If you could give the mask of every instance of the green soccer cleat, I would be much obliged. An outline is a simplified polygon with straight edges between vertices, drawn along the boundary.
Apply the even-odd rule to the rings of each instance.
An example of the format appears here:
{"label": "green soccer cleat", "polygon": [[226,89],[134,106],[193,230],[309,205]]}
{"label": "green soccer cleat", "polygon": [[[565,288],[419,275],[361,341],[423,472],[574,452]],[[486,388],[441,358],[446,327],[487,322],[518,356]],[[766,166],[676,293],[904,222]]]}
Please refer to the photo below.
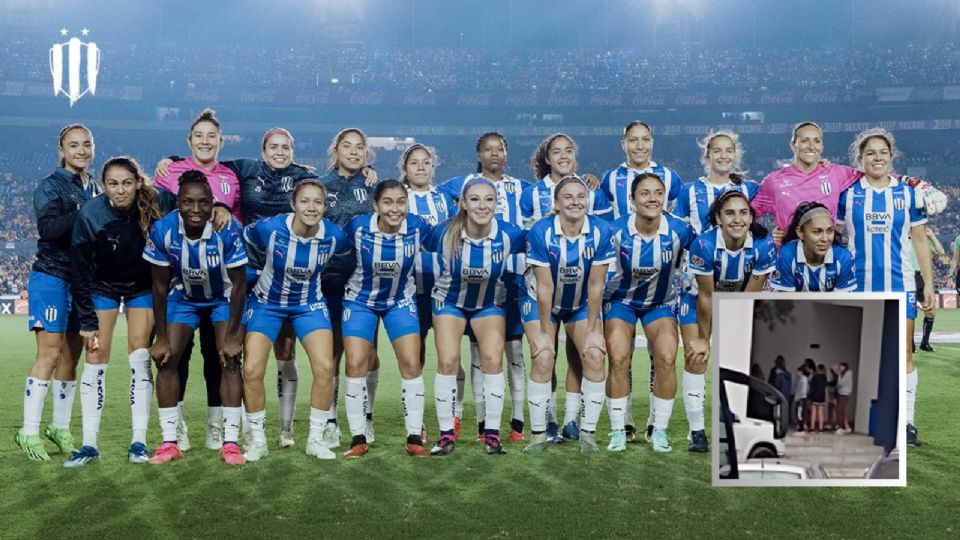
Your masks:
{"label": "green soccer cleat", "polygon": [[77,450],[75,446],[75,441],[69,429],[58,429],[53,427],[53,425],[49,425],[44,433],[45,437],[56,445],[61,453],[69,454]]}
{"label": "green soccer cleat", "polygon": [[15,438],[15,442],[31,460],[38,461],[49,461],[50,457],[45,450],[43,442],[39,435],[25,435],[22,429],[17,432]]}
{"label": "green soccer cleat", "polygon": [[618,430],[613,430],[610,434],[610,441],[606,449],[611,452],[622,452],[626,450],[627,440],[625,429],[620,429]]}

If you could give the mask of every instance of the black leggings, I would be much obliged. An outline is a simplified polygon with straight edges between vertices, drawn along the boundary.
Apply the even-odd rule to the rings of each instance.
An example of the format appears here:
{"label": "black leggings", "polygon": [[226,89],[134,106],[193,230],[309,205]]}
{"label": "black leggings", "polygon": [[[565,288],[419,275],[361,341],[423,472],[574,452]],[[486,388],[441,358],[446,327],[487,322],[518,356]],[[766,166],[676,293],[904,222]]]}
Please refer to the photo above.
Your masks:
{"label": "black leggings", "polygon": [[[206,385],[207,401],[208,407],[220,407],[222,404],[220,392],[220,385],[222,369],[219,360],[219,355],[216,344],[215,330],[209,317],[202,317],[199,327],[200,335],[200,348],[204,363],[204,377]],[[183,401],[189,373],[189,366],[190,358],[194,348],[195,337],[191,337],[178,365],[178,369],[180,377],[180,386],[179,401]]]}

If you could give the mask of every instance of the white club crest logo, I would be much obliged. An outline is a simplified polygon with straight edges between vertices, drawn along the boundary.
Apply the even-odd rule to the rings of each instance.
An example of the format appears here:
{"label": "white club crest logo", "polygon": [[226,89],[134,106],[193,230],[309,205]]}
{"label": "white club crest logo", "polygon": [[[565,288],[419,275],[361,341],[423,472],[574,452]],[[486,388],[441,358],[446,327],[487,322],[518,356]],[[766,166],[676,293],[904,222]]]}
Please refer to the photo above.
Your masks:
{"label": "white club crest logo", "polygon": [[[62,94],[69,98],[71,107],[85,94],[95,95],[97,79],[100,65],[100,50],[94,42],[85,43],[76,37],[71,37],[67,42],[54,44],[49,51],[49,64],[53,81],[54,95]],[[87,87],[81,91],[81,68],[83,64]],[[59,31],[63,37],[69,33],[65,27]],[[66,63],[66,90],[64,86],[64,67]],[[82,32],[85,37],[88,31],[85,27]]]}

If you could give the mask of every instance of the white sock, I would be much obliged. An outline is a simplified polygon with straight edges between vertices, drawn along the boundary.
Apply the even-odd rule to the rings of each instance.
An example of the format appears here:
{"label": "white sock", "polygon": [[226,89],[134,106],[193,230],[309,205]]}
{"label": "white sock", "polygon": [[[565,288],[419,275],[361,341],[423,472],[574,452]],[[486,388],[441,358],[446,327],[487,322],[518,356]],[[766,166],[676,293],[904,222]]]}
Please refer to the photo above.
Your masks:
{"label": "white sock", "polygon": [[452,431],[454,428],[453,418],[454,414],[456,397],[456,375],[443,375],[438,373],[435,377],[435,404],[439,427],[440,431]]}
{"label": "white sock", "polygon": [[522,340],[518,340],[506,341],[505,346],[506,357],[508,364],[508,379],[510,390],[512,405],[512,419],[524,422],[524,405],[526,374],[525,369],[525,360],[523,355]]}
{"label": "white sock", "polygon": [[180,421],[180,412],[177,406],[167,408],[158,408],[158,415],[162,436],[163,442],[171,442],[176,443],[177,439],[177,427]]}
{"label": "white sock", "polygon": [[379,381],[379,369],[368,371],[366,378],[366,392],[367,394],[366,415],[372,417],[374,408],[375,397]]}
{"label": "white sock", "polygon": [[483,374],[481,368],[479,348],[475,342],[470,342],[471,360],[471,382],[472,390],[475,401],[476,418],[478,423],[484,421],[486,416],[486,410],[483,386]]}
{"label": "white sock", "polygon": [[330,410],[322,410],[311,407],[309,421],[309,438],[322,439],[323,433],[326,425],[331,414]]}
{"label": "white sock", "polygon": [[546,418],[548,423],[557,423],[557,393],[554,389],[551,394],[551,398],[548,404],[546,412]]}
{"label": "white sock", "polygon": [[254,441],[266,443],[265,426],[265,409],[257,412],[247,412],[247,416],[249,425],[250,432]]}
{"label": "white sock", "polygon": [[367,388],[365,378],[359,378],[345,377],[344,389],[347,418],[351,436],[365,435],[366,419]]}
{"label": "white sock", "polygon": [[565,425],[572,421],[576,421],[580,413],[582,402],[582,398],[581,393],[567,391],[565,398],[565,411],[563,424]]}
{"label": "white sock", "polygon": [[581,384],[583,408],[583,414],[581,422],[581,429],[590,432],[595,432],[598,421],[602,411],[605,397],[605,391],[606,381],[593,382],[584,377]]}
{"label": "white sock", "polygon": [[684,403],[690,431],[697,431],[704,430],[704,410],[705,378],[704,374],[695,374],[684,371],[682,378],[682,390],[684,394]]}
{"label": "white sock", "polygon": [[239,438],[241,419],[243,415],[242,407],[222,407],[223,442],[237,442]]}
{"label": "white sock", "polygon": [[85,363],[83,372],[81,376],[81,402],[83,433],[83,445],[96,448],[98,435],[105,396],[105,376],[107,365]]}
{"label": "white sock", "polygon": [[462,363],[458,366],[457,383],[457,400],[454,414],[458,418],[462,418],[463,414],[463,403],[465,387],[465,381],[466,375]]}
{"label": "white sock", "polygon": [[327,419],[328,423],[332,421],[332,423],[337,423],[338,406],[337,405],[339,394],[340,387],[339,386],[340,379],[339,375],[335,375],[333,381],[333,385],[334,393],[332,402]]}
{"label": "white sock", "polygon": [[499,430],[501,423],[504,402],[505,384],[503,372],[495,374],[483,374],[484,396],[486,404],[485,430]]}
{"label": "white sock", "polygon": [[52,383],[56,393],[53,399],[53,420],[52,424],[55,429],[69,429],[76,387],[77,383],[75,380],[67,381],[53,379]]}
{"label": "white sock", "polygon": [[207,425],[219,425],[222,421],[223,412],[222,411],[222,407],[208,406],[208,412]]}
{"label": "white sock", "polygon": [[652,407],[654,418],[654,428],[658,430],[666,430],[668,426],[672,411],[674,399],[664,399],[653,397]]}
{"label": "white sock", "polygon": [[50,385],[50,380],[42,380],[31,377],[27,377],[25,386],[24,401],[24,410],[23,431],[25,435],[39,435],[39,429],[41,421],[44,401]]}
{"label": "white sock", "polygon": [[130,395],[132,430],[132,442],[139,442],[145,444],[151,411],[154,383],[148,349],[142,348],[134,351],[129,355],[128,359],[131,370],[131,382]]}
{"label": "white sock", "polygon": [[551,382],[541,383],[530,380],[528,383],[528,396],[527,400],[530,413],[530,424],[532,433],[541,433],[545,431],[547,422],[546,418],[547,414],[548,402],[551,395]]}
{"label": "white sock", "polygon": [[401,398],[405,429],[408,435],[419,435],[423,426],[423,422],[425,395],[425,387],[422,375],[412,379],[402,379],[401,384]]}
{"label": "white sock", "polygon": [[905,411],[908,423],[915,426],[915,409],[916,395],[918,384],[918,370],[915,365],[913,372],[907,373],[906,378],[906,392]]}
{"label": "white sock", "polygon": [[298,386],[298,371],[295,359],[285,360],[277,359],[278,373],[278,394],[280,414],[281,429],[284,431],[292,431],[292,427],[295,414],[295,405]]}
{"label": "white sock", "polygon": [[628,397],[614,398],[607,396],[607,404],[608,414],[611,425],[611,430],[616,431],[625,429],[625,409],[629,399]]}

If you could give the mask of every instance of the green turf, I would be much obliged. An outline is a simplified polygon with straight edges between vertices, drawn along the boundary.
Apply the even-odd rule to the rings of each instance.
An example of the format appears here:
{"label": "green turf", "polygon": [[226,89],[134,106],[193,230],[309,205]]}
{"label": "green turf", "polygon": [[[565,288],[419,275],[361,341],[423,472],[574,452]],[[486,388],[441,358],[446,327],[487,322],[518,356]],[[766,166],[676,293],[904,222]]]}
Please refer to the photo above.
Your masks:
{"label": "green turf", "polygon": [[[675,408],[670,433],[676,451],[665,455],[654,454],[647,445],[630,445],[626,453],[581,456],[573,444],[553,448],[539,457],[521,455],[518,445],[508,444],[509,455],[489,458],[467,435],[451,457],[415,460],[404,455],[397,371],[385,353],[376,405],[378,439],[364,460],[321,462],[303,455],[308,409],[309,372],[302,350],[298,358],[301,376],[295,449],[272,450],[262,462],[229,469],[201,446],[205,409],[200,362],[194,362],[185,410],[195,446],[182,462],[160,467],[128,465],[124,456],[129,441],[128,372],[122,353],[125,329],[119,325],[100,439],[103,461],[77,471],[61,468],[62,455],[44,464],[29,463],[12,441],[22,418],[22,385],[36,349],[23,317],[0,317],[1,434],[0,455],[0,538],[88,538],[327,537],[581,537],[730,538],[881,538],[890,537],[945,538],[960,535],[960,467],[956,390],[960,377],[960,344],[940,345],[936,354],[918,354],[921,382],[917,421],[926,446],[910,453],[907,488],[826,488],[791,489],[710,487],[710,457],[685,452],[686,423],[681,400]],[[268,374],[268,436],[273,443],[277,434],[277,405]],[[958,331],[960,312],[941,312],[936,329]],[[635,387],[646,388],[647,355],[636,353]],[[646,392],[636,391],[635,415],[641,422],[646,413]],[[433,438],[436,434],[435,413],[429,398],[425,417]],[[472,397],[467,390],[465,434],[473,424]],[[426,369],[427,397],[432,397],[433,358]],[[74,409],[73,433],[80,438],[79,398]],[[159,435],[154,409],[149,442],[155,444]],[[608,424],[605,412],[601,418],[601,432]]]}

